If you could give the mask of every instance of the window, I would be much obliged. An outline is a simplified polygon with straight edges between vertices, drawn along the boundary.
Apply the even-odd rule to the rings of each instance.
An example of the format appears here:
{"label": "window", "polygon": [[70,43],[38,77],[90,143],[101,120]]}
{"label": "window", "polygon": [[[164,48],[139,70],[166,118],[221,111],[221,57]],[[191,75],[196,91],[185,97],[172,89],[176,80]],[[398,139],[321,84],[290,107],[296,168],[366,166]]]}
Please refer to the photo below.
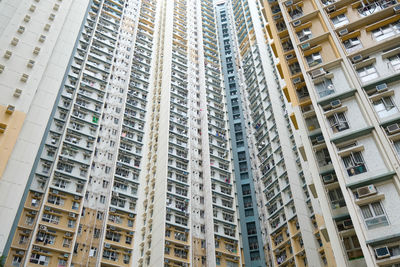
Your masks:
{"label": "window", "polygon": [[321,167],[323,167],[332,164],[332,162],[330,158],[328,150],[325,147],[324,149],[318,150],[316,153],[316,157],[318,162],[318,166]]}
{"label": "window", "polygon": [[362,215],[363,215],[366,225],[368,229],[372,229],[380,226],[384,226],[388,225],[388,221],[383,208],[380,202],[378,201],[379,202],[374,202],[366,205],[360,206]]}
{"label": "window", "polygon": [[115,251],[108,250],[104,250],[103,253],[103,258],[113,261],[117,261],[118,259],[119,253],[113,252]]}
{"label": "window", "polygon": [[400,71],[400,54],[399,54],[392,56],[388,58],[391,66],[392,67],[394,71]]}
{"label": "window", "polygon": [[69,248],[71,244],[71,242],[72,240],[68,238],[64,238],[63,241],[63,247],[65,248]]}
{"label": "window", "polygon": [[346,205],[342,192],[340,188],[336,188],[328,191],[329,198],[331,202],[331,205],[332,209],[336,209],[342,207],[343,207]]}
{"label": "window", "polygon": [[364,83],[377,78],[379,77],[379,75],[376,69],[373,64],[357,69],[357,71],[358,75],[361,81],[362,82]]}
{"label": "window", "polygon": [[22,261],[22,257],[17,256],[13,256],[12,265],[13,266],[21,266]]}
{"label": "window", "polygon": [[351,53],[363,47],[361,41],[357,38],[359,37],[354,37],[349,39],[348,39],[343,42],[343,44],[345,48],[348,53]]}
{"label": "window", "polygon": [[97,253],[97,248],[95,247],[91,247],[89,254],[89,257],[95,257]]}
{"label": "window", "polygon": [[349,21],[345,14],[340,14],[336,16],[331,19],[332,21],[332,22],[336,28],[347,24]]}
{"label": "window", "polygon": [[328,120],[333,131],[335,133],[343,131],[347,129],[349,129],[349,125],[343,112],[339,112],[341,113],[336,113],[329,117],[328,116]]}
{"label": "window", "polygon": [[319,96],[320,97],[324,97],[334,93],[335,92],[334,87],[334,86],[331,79],[324,79],[322,82],[315,85],[317,92]]}
{"label": "window", "polygon": [[314,53],[308,56],[306,56],[306,60],[308,64],[309,67],[312,67],[322,63],[322,58],[319,52],[315,52],[317,53]]}
{"label": "window", "polygon": [[361,249],[360,244],[356,235],[352,236],[346,237],[343,237],[343,243],[346,250],[347,255],[349,260],[358,258],[363,256],[362,250]]}
{"label": "window", "polygon": [[26,219],[25,224],[29,225],[30,227],[34,222],[34,217],[27,216]]}
{"label": "window", "polygon": [[79,208],[79,203],[74,201],[72,204],[72,209],[74,210],[78,210]]}
{"label": "window", "polygon": [[311,38],[312,38],[312,33],[310,29],[311,28],[306,28],[301,30],[296,33],[298,37],[300,42],[306,41],[307,40]]}
{"label": "window", "polygon": [[51,223],[56,224],[58,224],[60,219],[60,217],[59,216],[51,215],[53,214],[43,213],[42,221]]}
{"label": "window", "polygon": [[400,155],[400,140],[396,140],[398,141],[393,142],[394,147],[396,152],[399,157]]}
{"label": "window", "polygon": [[288,12],[292,19],[295,19],[301,17],[303,14],[302,8],[299,6],[295,5],[295,6],[289,8],[288,11]]}
{"label": "window", "polygon": [[68,227],[70,228],[74,228],[76,224],[76,221],[74,220],[68,220]]}
{"label": "window", "polygon": [[63,206],[64,204],[64,200],[58,196],[50,195],[49,194],[48,201],[48,202],[52,204],[57,205]]}
{"label": "window", "polygon": [[36,253],[33,253],[31,254],[30,263],[37,264],[45,266],[48,266],[50,258],[48,256],[44,256]]}
{"label": "window", "polygon": [[55,240],[56,236],[48,234],[44,232],[40,232],[37,234],[36,241],[37,242],[43,242],[45,246],[46,245],[49,244],[51,245],[55,243]]}
{"label": "window", "polygon": [[389,24],[378,28],[372,31],[372,34],[374,38],[376,41],[380,41],[390,37],[394,36],[395,34],[400,32],[400,23],[398,22],[394,24]]}
{"label": "window", "polygon": [[380,118],[383,118],[397,113],[398,111],[397,107],[394,104],[391,98],[392,97],[384,97],[378,100],[374,101],[373,102],[374,108],[377,114]]}
{"label": "window", "polygon": [[343,157],[342,159],[344,163],[346,169],[349,176],[352,176],[363,173],[367,171],[361,152],[351,152],[350,155]]}

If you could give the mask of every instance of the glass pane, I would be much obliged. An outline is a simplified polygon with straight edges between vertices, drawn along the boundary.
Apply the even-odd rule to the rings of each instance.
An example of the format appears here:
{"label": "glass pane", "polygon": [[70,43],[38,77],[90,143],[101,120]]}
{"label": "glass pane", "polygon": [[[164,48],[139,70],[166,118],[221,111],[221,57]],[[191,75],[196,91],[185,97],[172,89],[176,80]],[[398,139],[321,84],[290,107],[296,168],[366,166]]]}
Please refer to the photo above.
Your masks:
{"label": "glass pane", "polygon": [[364,205],[366,206],[361,206],[361,209],[363,216],[365,219],[373,217],[373,215],[370,209],[369,205]]}

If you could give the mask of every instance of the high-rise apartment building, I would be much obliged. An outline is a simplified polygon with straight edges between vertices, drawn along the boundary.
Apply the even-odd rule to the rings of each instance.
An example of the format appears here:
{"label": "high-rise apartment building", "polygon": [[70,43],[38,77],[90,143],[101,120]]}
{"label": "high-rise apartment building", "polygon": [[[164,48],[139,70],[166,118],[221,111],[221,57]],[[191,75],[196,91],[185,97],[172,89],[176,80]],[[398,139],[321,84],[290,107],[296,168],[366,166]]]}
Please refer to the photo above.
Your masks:
{"label": "high-rise apartment building", "polygon": [[[221,55],[225,55],[224,75],[229,110],[232,141],[232,152],[235,163],[236,182],[241,223],[244,260],[247,266],[258,266],[254,260],[260,256],[264,266],[313,266],[334,265],[329,240],[323,239],[324,222],[317,202],[310,196],[306,180],[307,170],[303,169],[302,162],[296,147],[295,137],[293,133],[276,69],[274,65],[275,61],[267,41],[260,7],[256,1],[232,1],[225,7],[230,11],[226,23],[221,16],[221,26],[220,41]],[[257,240],[264,246],[264,252],[257,251]],[[231,40],[233,55],[230,55],[229,40]],[[256,233],[259,227],[262,234]],[[247,139],[243,145],[243,136]],[[256,208],[254,215],[251,208]]]}
{"label": "high-rise apartment building", "polygon": [[400,226],[397,222],[397,207],[400,203],[399,192],[400,117],[398,92],[400,72],[400,26],[399,4],[395,1],[350,1],[291,0],[279,1],[219,0],[25,0],[21,1],[3,0],[0,4],[0,186],[0,249],[6,257],[5,266],[355,266],[398,266],[400,262]]}
{"label": "high-rise apartment building", "polygon": [[299,146],[303,159],[307,161],[312,179],[311,190],[320,203],[337,266],[399,266],[400,228],[398,217],[399,193],[399,117],[400,37],[400,7],[397,1],[333,1],[303,0],[275,1],[263,1],[263,13],[268,22],[266,28],[274,54],[279,57],[278,70],[287,83],[282,90],[295,111],[290,116],[302,137]]}
{"label": "high-rise apartment building", "polygon": [[[8,95],[1,104],[12,103],[2,110],[2,145],[12,153],[5,138],[14,138],[16,144],[1,181],[12,185],[1,187],[3,191],[19,189],[14,198],[8,192],[2,200],[8,211],[9,221],[5,221],[1,231],[4,237],[1,246],[7,257],[6,266],[131,266],[213,266],[217,265],[238,266],[240,262],[239,232],[231,166],[222,81],[219,59],[214,6],[213,1],[129,1],[96,0],[80,4],[63,1],[24,1],[20,4],[12,3],[1,3],[8,11],[17,10],[2,35],[3,42],[11,38],[11,45],[5,44],[1,78]],[[46,83],[50,96],[41,95],[31,101],[47,108],[42,115],[17,98],[35,97],[35,81],[40,82],[40,76],[52,75],[53,83]],[[41,44],[63,49],[63,44],[58,38],[65,38],[69,46],[64,48],[64,56],[50,54],[50,58],[62,66],[43,68],[46,64],[40,53],[50,53]],[[32,120],[43,120],[40,131],[23,124],[23,111],[32,116]],[[6,82],[16,70],[25,72],[15,84]],[[24,155],[24,139],[33,134],[31,151]],[[31,166],[17,166],[12,162],[26,159]],[[75,33],[67,31],[69,19],[74,21]],[[35,58],[24,63],[19,53]],[[26,129],[18,136],[18,131],[22,124]],[[29,39],[38,35],[38,44]],[[21,14],[21,21],[12,23]],[[43,73],[34,73],[37,67]]]}

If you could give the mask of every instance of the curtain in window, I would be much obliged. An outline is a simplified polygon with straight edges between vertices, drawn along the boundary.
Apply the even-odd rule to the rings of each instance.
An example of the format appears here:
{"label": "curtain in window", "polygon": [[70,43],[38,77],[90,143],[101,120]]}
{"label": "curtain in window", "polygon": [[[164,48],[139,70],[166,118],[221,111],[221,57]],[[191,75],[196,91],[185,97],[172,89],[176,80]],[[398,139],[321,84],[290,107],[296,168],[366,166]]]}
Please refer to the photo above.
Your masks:
{"label": "curtain in window", "polygon": [[381,206],[380,202],[375,202],[371,204],[371,206],[375,214],[375,216],[383,215],[384,213],[382,206]]}
{"label": "curtain in window", "polygon": [[373,215],[370,209],[369,205],[363,205],[365,206],[361,206],[361,209],[364,219],[372,218],[373,216]]}

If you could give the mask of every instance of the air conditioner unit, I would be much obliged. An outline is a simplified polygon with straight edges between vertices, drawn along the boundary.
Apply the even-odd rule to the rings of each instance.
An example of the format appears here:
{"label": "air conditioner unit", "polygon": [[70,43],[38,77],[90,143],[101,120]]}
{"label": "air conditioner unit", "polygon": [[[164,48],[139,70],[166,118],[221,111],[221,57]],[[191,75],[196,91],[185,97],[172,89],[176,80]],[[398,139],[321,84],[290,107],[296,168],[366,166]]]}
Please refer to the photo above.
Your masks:
{"label": "air conditioner unit", "polygon": [[26,15],[24,18],[25,23],[26,22],[29,22],[31,18],[29,15]]}
{"label": "air conditioner unit", "polygon": [[47,231],[47,226],[43,225],[41,225],[40,224],[39,229],[43,231]]}
{"label": "air conditioner unit", "polygon": [[8,59],[12,56],[12,52],[8,50],[7,50],[4,55],[4,58]]}
{"label": "air conditioner unit", "polygon": [[335,11],[336,10],[336,6],[334,5],[330,6],[327,8],[327,10],[329,13]]}
{"label": "air conditioner unit", "polygon": [[39,42],[43,42],[42,43],[46,40],[46,36],[45,35],[41,35],[39,38]]}
{"label": "air conditioner unit", "polygon": [[400,128],[398,124],[396,123],[394,124],[392,124],[386,127],[389,134],[393,134],[399,132],[400,130]]}
{"label": "air conditioner unit", "polygon": [[40,251],[40,247],[36,246],[33,246],[32,249],[34,251]]}
{"label": "air conditioner unit", "polygon": [[7,124],[3,123],[0,123],[0,133],[4,133],[7,127]]}
{"label": "air conditioner unit", "polygon": [[317,143],[323,143],[324,141],[324,137],[321,135],[317,137],[316,138]]}
{"label": "air conditioner unit", "polygon": [[296,84],[301,82],[301,78],[299,77],[296,78],[292,80],[293,84]]}
{"label": "air conditioner unit", "polygon": [[67,232],[66,231],[65,236],[70,237],[73,235],[69,232]]}
{"label": "air conditioner unit", "polygon": [[59,191],[54,189],[53,188],[52,193],[57,194],[59,193]]}
{"label": "air conditioner unit", "polygon": [[292,0],[288,0],[290,1],[285,2],[285,6],[289,7],[289,6],[293,5],[293,1]]}
{"label": "air conditioner unit", "polygon": [[20,255],[24,255],[24,251],[20,250],[22,251],[18,251],[17,254]]}
{"label": "air conditioner unit", "polygon": [[388,88],[386,83],[382,83],[384,84],[380,84],[376,86],[377,93],[378,92],[383,92],[387,90]]}
{"label": "air conditioner unit", "polygon": [[22,82],[26,82],[28,80],[29,76],[29,75],[24,73],[24,74],[21,75],[20,81]]}
{"label": "air conditioner unit", "polygon": [[37,211],[31,211],[30,214],[32,215],[36,215],[37,213]]}
{"label": "air conditioner unit", "polygon": [[134,218],[134,214],[132,213],[130,213],[129,216],[130,218]]}
{"label": "air conditioner unit", "polygon": [[105,248],[110,248],[111,247],[110,244],[106,243],[104,245]]}
{"label": "air conditioner unit", "polygon": [[15,46],[18,44],[19,40],[19,39],[14,37],[11,42],[12,45]]}
{"label": "air conditioner unit", "polygon": [[119,197],[119,193],[114,191],[112,192],[112,196],[117,197]]}
{"label": "air conditioner unit", "polygon": [[342,105],[341,100],[338,99],[333,101],[330,103],[331,108],[337,108],[341,106]]}
{"label": "air conditioner unit", "polygon": [[34,66],[35,62],[34,60],[29,60],[27,64],[28,69],[29,68],[32,68]]}
{"label": "air conditioner unit", "polygon": [[375,249],[376,258],[379,259],[385,258],[387,257],[391,257],[390,252],[387,246],[383,246],[385,247],[380,247]]}
{"label": "air conditioner unit", "polygon": [[345,229],[349,229],[353,228],[353,224],[351,219],[348,219],[343,221],[343,226]]}
{"label": "air conditioner unit", "polygon": [[369,185],[357,189],[358,197],[361,198],[369,196],[377,193],[377,191],[374,185]]}
{"label": "air conditioner unit", "polygon": [[16,97],[20,97],[22,93],[22,90],[20,89],[15,89],[13,96]]}
{"label": "air conditioner unit", "polygon": [[311,43],[305,43],[301,45],[301,49],[303,50],[307,50],[311,47],[310,44]]}
{"label": "air conditioner unit", "polygon": [[293,58],[295,56],[292,54],[288,54],[290,55],[286,55],[285,59],[286,57],[286,60],[289,60]]}
{"label": "air conditioner unit", "polygon": [[51,208],[47,206],[44,208],[46,211],[50,211],[51,209]]}
{"label": "air conditioner unit", "polygon": [[70,214],[69,212],[69,217],[74,218],[76,217],[76,214],[71,212]]}
{"label": "air conditioner unit", "polygon": [[17,32],[21,34],[25,31],[25,27],[24,26],[20,26],[17,31]]}
{"label": "air conditioner unit", "polygon": [[222,253],[220,252],[216,252],[217,257],[218,256],[222,256]]}
{"label": "air conditioner unit", "polygon": [[343,29],[338,32],[339,34],[339,36],[343,36],[347,34],[348,34],[348,29],[346,28],[344,29]]}
{"label": "air conditioner unit", "polygon": [[363,56],[359,54],[360,55],[353,56],[352,58],[352,62],[355,63],[360,62],[363,58]]}
{"label": "air conditioner unit", "polygon": [[300,26],[302,24],[301,20],[296,20],[298,21],[294,21],[293,24],[294,27]]}
{"label": "air conditioner unit", "polygon": [[74,199],[76,200],[80,200],[80,196],[76,196],[75,194]]}
{"label": "air conditioner unit", "polygon": [[310,77],[314,79],[323,75],[326,74],[325,70],[322,68],[321,68],[311,71],[310,75],[312,76]]}
{"label": "air conditioner unit", "polygon": [[68,258],[69,256],[68,252],[67,254],[66,252],[63,256],[65,257],[63,258]]}
{"label": "air conditioner unit", "polygon": [[393,8],[394,12],[396,13],[400,13],[400,6],[399,5],[394,7]]}
{"label": "air conditioner unit", "polygon": [[12,105],[8,105],[6,111],[4,111],[8,114],[12,114],[14,112],[15,108],[16,107]]}
{"label": "air conditioner unit", "polygon": [[169,241],[165,241],[166,246],[167,245],[170,245],[170,242]]}
{"label": "air conditioner unit", "polygon": [[281,18],[281,16],[279,13],[278,15],[274,15],[273,18],[275,20],[277,20]]}
{"label": "air conditioner unit", "polygon": [[32,52],[37,55],[38,55],[40,51],[40,48],[39,47],[35,47],[34,51]]}
{"label": "air conditioner unit", "polygon": [[324,183],[331,183],[335,181],[333,180],[335,180],[333,175],[331,174],[327,174],[329,175],[324,175],[322,178]]}
{"label": "air conditioner unit", "polygon": [[115,208],[111,207],[110,210],[110,212],[115,212],[117,210]]}

